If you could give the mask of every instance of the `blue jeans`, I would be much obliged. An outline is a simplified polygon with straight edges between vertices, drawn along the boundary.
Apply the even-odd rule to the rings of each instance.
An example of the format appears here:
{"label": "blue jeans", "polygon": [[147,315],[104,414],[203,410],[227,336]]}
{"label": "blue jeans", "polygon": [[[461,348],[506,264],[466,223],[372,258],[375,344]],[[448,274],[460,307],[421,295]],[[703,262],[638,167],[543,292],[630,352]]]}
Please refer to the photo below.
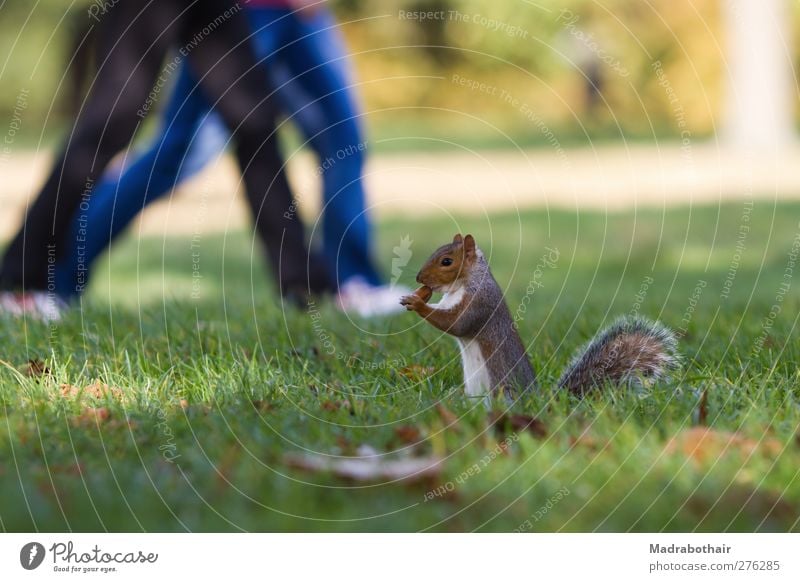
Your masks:
{"label": "blue jeans", "polygon": [[[380,278],[370,256],[371,230],[366,210],[362,176],[365,148],[358,117],[359,113],[350,85],[346,52],[332,16],[324,9],[309,17],[296,15],[284,9],[253,8],[246,10],[254,32],[253,42],[258,58],[266,64],[279,102],[288,118],[295,123],[317,156],[323,187],[322,244],[325,261],[338,284],[358,276],[373,284],[380,284]],[[75,213],[66,250],[55,269],[56,292],[66,298],[80,294],[88,281],[93,261],[145,206],[171,192],[177,184],[196,174],[223,152],[230,139],[230,133],[201,90],[191,70],[184,63],[164,112],[160,134],[147,150],[117,171],[107,172]]]}

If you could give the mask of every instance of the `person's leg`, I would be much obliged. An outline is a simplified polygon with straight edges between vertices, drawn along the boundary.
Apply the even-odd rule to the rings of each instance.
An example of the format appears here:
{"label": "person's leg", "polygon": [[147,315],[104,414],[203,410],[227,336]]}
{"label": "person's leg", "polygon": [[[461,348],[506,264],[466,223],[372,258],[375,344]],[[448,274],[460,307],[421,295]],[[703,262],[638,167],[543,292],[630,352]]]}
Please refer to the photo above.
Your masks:
{"label": "person's leg", "polygon": [[134,218],[144,207],[170,192],[179,183],[195,174],[223,151],[230,136],[216,114],[211,114],[208,102],[201,93],[193,91],[197,83],[187,66],[182,66],[163,115],[161,132],[148,148],[123,168],[121,174],[106,172],[88,200],[82,201],[73,218],[65,252],[56,267],[56,292],[64,298],[80,294],[88,283],[93,261]]}
{"label": "person's leg", "polygon": [[[296,211],[296,205],[287,181],[282,159],[278,150],[275,122],[278,111],[274,100],[265,90],[268,85],[266,72],[257,62],[249,44],[242,41],[251,35],[247,23],[243,18],[223,18],[226,2],[198,0],[192,15],[194,28],[203,28],[214,22],[214,30],[192,49],[190,62],[199,79],[202,89],[235,138],[237,157],[243,172],[247,195],[252,207],[256,208],[255,226],[266,247],[274,273],[283,293],[323,292],[328,289],[328,280],[322,266],[309,258],[302,224]],[[191,30],[187,28],[188,42],[192,39]]]}
{"label": "person's leg", "polygon": [[323,192],[323,245],[327,262],[341,284],[353,278],[360,278],[372,285],[379,285],[381,280],[371,256],[371,226],[365,204],[365,195],[362,177],[366,148],[359,122],[359,111],[351,88],[346,52],[332,16],[326,11],[321,11],[310,17],[292,16],[292,37],[288,45],[277,53],[276,59],[287,66],[293,77],[292,83],[300,86],[312,100],[292,109],[293,117],[319,157],[319,166],[322,170]]}
{"label": "person's leg", "polygon": [[7,289],[45,290],[54,286],[52,268],[59,258],[70,221],[84,193],[87,197],[113,155],[129,143],[140,122],[137,112],[145,102],[172,37],[171,29],[155,31],[152,21],[169,23],[174,21],[174,14],[165,3],[148,5],[144,10],[133,0],[121,0],[113,9],[106,14],[98,32],[97,52],[98,72],[94,86],[83,110],[79,113],[72,133],[50,176],[35,201],[29,208],[22,228],[7,249],[0,275],[0,285]]}

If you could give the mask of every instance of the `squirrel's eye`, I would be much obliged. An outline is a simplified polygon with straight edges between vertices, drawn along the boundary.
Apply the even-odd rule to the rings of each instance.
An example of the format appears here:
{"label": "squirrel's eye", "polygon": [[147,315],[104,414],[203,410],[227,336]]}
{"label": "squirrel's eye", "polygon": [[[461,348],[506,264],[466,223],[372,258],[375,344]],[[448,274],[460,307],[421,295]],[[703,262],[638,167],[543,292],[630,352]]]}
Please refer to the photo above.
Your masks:
{"label": "squirrel's eye", "polygon": [[444,266],[448,266],[452,265],[453,261],[451,258],[444,258],[443,260],[442,258],[441,265]]}

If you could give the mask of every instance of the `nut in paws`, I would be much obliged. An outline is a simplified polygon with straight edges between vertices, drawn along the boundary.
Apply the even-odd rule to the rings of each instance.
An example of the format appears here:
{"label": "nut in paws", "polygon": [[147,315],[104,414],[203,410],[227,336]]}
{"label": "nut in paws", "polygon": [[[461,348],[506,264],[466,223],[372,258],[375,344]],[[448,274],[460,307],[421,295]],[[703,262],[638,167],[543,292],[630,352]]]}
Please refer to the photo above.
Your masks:
{"label": "nut in paws", "polygon": [[412,311],[416,311],[420,309],[426,303],[421,298],[416,295],[412,294],[413,295],[408,295],[401,298],[400,303],[401,305],[405,306],[407,310]]}

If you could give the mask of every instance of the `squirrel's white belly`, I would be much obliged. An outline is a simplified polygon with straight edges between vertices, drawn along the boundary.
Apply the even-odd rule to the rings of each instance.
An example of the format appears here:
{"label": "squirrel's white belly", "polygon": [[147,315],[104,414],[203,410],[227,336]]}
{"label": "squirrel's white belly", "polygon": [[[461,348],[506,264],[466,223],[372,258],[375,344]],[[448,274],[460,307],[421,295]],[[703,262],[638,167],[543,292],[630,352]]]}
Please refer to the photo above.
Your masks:
{"label": "squirrel's white belly", "polygon": [[446,310],[451,309],[457,305],[462,301],[465,292],[463,287],[460,287],[454,291],[449,289],[445,291],[440,302],[436,304],[430,306],[435,309]]}
{"label": "squirrel's white belly", "polygon": [[481,351],[479,343],[475,340],[468,340],[457,338],[461,353],[463,368],[465,388],[466,395],[470,397],[484,396],[490,390],[490,382],[489,375],[485,360]]}

